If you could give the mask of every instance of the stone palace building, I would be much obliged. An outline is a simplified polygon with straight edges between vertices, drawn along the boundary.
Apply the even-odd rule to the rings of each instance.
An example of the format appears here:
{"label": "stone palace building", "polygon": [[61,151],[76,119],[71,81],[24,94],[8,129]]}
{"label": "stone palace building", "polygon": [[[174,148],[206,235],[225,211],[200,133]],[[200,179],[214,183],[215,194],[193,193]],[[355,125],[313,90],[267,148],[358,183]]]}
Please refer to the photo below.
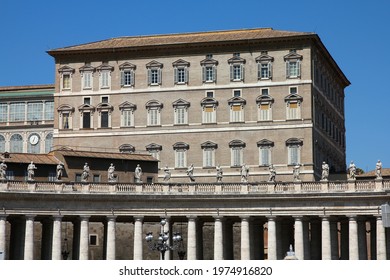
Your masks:
{"label": "stone palace building", "polygon": [[[139,183],[123,169],[121,178],[129,178],[127,182],[111,182],[103,180],[79,182],[76,167],[67,178],[51,181],[0,179],[0,259],[135,259],[159,259],[158,253],[150,251],[145,236],[150,232],[170,231],[168,243],[173,244],[175,233],[180,232],[183,240],[174,251],[167,251],[164,259],[227,259],[283,259],[291,244],[298,259],[338,260],[343,259],[390,259],[390,236],[381,212],[381,205],[388,203],[390,180],[380,176],[358,180],[346,177],[344,90],[350,83],[331,56],[317,34],[260,28],[252,29],[144,36],[122,37],[47,51],[55,60],[53,149],[68,154],[80,152],[118,154],[116,163],[120,163],[119,154],[144,155],[160,160],[143,183]],[[321,180],[323,161],[330,165],[330,177]],[[188,167],[193,167],[192,181],[188,175]],[[247,167],[248,175],[241,174],[242,166]],[[275,170],[275,178],[270,177],[270,166]],[[223,171],[221,179],[216,179],[219,168]],[[162,218],[167,222],[162,228],[159,224]],[[102,173],[108,168],[105,161]]]}

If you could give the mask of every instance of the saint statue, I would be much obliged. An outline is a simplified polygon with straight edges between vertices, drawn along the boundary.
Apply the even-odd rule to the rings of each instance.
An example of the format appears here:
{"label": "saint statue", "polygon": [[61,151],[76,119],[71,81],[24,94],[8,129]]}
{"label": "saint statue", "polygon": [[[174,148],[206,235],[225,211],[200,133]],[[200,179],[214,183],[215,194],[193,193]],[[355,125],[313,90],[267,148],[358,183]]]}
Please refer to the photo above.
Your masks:
{"label": "saint statue", "polygon": [[169,166],[165,166],[164,171],[165,174],[164,177],[163,181],[165,182],[169,182],[169,181],[171,177],[171,172],[169,168],[167,167]]}
{"label": "saint statue", "polygon": [[190,182],[195,182],[195,178],[193,177],[194,167],[192,163],[188,168],[187,171],[187,175],[189,176],[190,180]]}
{"label": "saint statue", "polygon": [[269,180],[267,181],[271,182],[275,182],[276,176],[276,171],[272,163],[269,167]]}
{"label": "saint statue", "polygon": [[108,169],[108,182],[116,182],[116,177],[114,173],[115,171],[115,165],[114,167],[113,163],[111,163]]}
{"label": "saint statue", "polygon": [[35,176],[35,170],[37,169],[34,163],[33,162],[32,160],[29,165],[27,169],[28,181],[33,181]]}
{"label": "saint statue", "polygon": [[223,171],[221,167],[220,166],[219,164],[216,169],[217,173],[217,181],[218,183],[222,182],[223,175]]}
{"label": "saint statue", "polygon": [[56,180],[59,181],[62,179],[63,174],[64,166],[62,162],[61,162],[57,164],[56,171]]}
{"label": "saint statue", "polygon": [[376,164],[375,172],[377,180],[378,179],[382,179],[382,164],[380,160],[378,160],[378,162]]}
{"label": "saint statue", "polygon": [[142,175],[142,170],[139,164],[137,164],[137,168],[136,166],[134,177],[135,177],[135,183],[142,183],[142,179],[141,181]]}
{"label": "saint statue", "polygon": [[6,180],[6,176],[7,166],[4,160],[0,163],[0,180]]}
{"label": "saint statue", "polygon": [[241,168],[240,174],[241,176],[241,182],[248,182],[249,171],[249,167],[244,163]]}
{"label": "saint statue", "polygon": [[321,180],[328,180],[329,174],[329,165],[324,161],[322,165],[322,175]]}
{"label": "saint statue", "polygon": [[349,169],[349,178],[352,179],[356,179],[356,167],[353,161],[351,161],[351,162],[348,169]]}
{"label": "saint statue", "polygon": [[81,181],[83,182],[87,182],[89,177],[90,169],[89,165],[87,164],[89,163],[85,163],[84,168],[83,166],[83,171],[81,177]]}

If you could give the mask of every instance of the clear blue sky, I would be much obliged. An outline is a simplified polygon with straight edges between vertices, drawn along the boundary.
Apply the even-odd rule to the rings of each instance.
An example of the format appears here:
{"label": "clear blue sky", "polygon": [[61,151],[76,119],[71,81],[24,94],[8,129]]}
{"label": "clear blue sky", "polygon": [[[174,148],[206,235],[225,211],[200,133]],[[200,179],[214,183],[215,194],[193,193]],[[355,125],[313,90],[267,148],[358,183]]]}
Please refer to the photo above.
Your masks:
{"label": "clear blue sky", "polygon": [[386,85],[390,79],[388,71],[390,63],[390,1],[386,0],[361,1],[355,0],[337,0],[319,1],[307,0],[285,1],[243,0],[239,1],[225,0],[198,0],[194,1],[162,0],[135,1],[127,0],[69,0],[65,1],[23,0],[0,0],[0,86],[40,84],[54,84],[54,61],[46,52],[46,50],[122,36],[158,34],[269,27],[279,30],[316,32],[351,83],[346,92],[347,165],[352,159],[357,166],[367,171],[374,169],[376,161],[380,159],[385,167],[390,167],[390,87]]}

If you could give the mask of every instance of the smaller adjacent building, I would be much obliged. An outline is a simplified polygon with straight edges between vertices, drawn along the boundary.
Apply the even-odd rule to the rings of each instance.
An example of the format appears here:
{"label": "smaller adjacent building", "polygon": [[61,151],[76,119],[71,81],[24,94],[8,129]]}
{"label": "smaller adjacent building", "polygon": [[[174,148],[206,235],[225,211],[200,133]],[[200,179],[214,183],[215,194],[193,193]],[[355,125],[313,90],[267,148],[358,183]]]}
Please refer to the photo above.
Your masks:
{"label": "smaller adjacent building", "polygon": [[155,158],[148,154],[115,153],[97,152],[79,151],[63,148],[64,149],[55,150],[47,154],[15,153],[4,153],[0,156],[0,160],[7,165],[6,175],[8,180],[23,181],[29,180],[28,173],[28,167],[32,162],[35,167],[33,179],[36,181],[58,181],[57,174],[57,166],[63,163],[63,171],[60,181],[67,182],[82,182],[83,165],[87,164],[89,168],[89,176],[87,182],[94,183],[105,183],[110,182],[108,170],[110,166],[114,167],[113,176],[115,178],[114,182],[121,183],[130,183],[135,182],[134,177],[134,172],[138,164],[142,170],[141,180],[145,183],[153,183],[158,181],[158,162]]}

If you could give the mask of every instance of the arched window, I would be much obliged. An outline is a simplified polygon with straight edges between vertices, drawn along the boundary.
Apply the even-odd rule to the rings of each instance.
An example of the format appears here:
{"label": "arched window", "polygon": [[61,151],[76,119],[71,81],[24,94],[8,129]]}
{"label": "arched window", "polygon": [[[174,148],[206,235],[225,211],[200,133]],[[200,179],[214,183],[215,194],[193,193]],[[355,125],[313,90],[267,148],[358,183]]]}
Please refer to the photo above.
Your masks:
{"label": "arched window", "polygon": [[19,134],[13,134],[10,139],[10,152],[13,153],[22,153],[23,151],[23,137]]}
{"label": "arched window", "polygon": [[0,152],[3,153],[5,152],[5,137],[2,135],[0,135]]}
{"label": "arched window", "polygon": [[49,153],[52,149],[53,145],[53,135],[54,134],[51,133],[47,134],[47,135],[45,139],[45,153]]}

